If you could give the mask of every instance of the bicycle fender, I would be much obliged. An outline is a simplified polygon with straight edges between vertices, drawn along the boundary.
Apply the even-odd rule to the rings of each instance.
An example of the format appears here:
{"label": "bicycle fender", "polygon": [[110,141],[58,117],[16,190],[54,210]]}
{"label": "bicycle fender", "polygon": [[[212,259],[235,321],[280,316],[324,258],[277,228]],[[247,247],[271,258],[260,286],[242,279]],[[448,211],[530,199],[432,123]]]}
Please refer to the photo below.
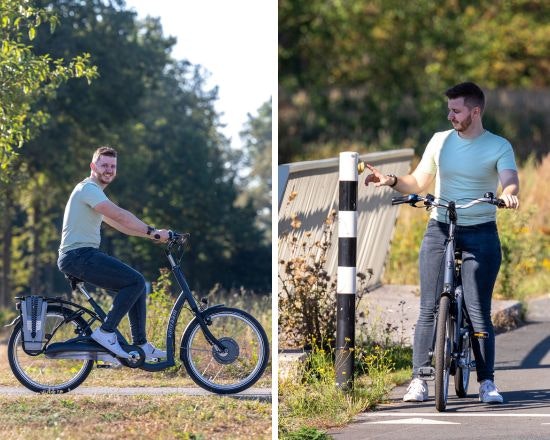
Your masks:
{"label": "bicycle fender", "polygon": [[11,327],[17,325],[21,318],[20,316],[16,316],[18,317],[14,318],[12,322],[8,324],[5,324],[4,327]]}

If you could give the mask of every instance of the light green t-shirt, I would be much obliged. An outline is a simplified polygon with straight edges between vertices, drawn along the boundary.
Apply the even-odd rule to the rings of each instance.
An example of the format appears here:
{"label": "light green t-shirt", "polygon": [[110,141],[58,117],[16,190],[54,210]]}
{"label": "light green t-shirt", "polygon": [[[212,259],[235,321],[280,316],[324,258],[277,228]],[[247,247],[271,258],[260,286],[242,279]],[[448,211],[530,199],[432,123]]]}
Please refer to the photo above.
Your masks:
{"label": "light green t-shirt", "polygon": [[[428,144],[418,167],[419,171],[431,174],[436,174],[435,196],[449,201],[455,201],[459,204],[481,197],[487,192],[496,193],[499,183],[498,173],[506,169],[517,170],[512,145],[505,139],[487,131],[474,139],[464,139],[459,136],[457,131],[451,130],[435,133]],[[485,203],[481,203],[464,210],[458,210],[458,225],[473,225],[496,220],[496,207]],[[432,211],[431,218],[447,223],[446,212],[442,207]]]}
{"label": "light green t-shirt", "polygon": [[83,247],[90,247],[99,248],[101,239],[100,230],[101,224],[104,217],[93,209],[98,203],[108,200],[101,187],[89,178],[88,178],[76,185],[65,207],[63,223],[61,244],[58,252],[64,252]]}

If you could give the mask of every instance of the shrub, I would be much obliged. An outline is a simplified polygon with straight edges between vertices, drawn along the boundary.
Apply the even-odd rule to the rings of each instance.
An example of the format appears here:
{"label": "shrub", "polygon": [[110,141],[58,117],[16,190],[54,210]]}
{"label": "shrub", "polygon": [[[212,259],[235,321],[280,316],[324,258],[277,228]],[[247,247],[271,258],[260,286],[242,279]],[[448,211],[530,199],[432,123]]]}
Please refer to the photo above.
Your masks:
{"label": "shrub", "polygon": [[[296,216],[291,221],[292,231],[280,240],[288,240],[294,256],[287,261],[283,260],[279,261],[279,278],[282,291],[279,294],[279,333],[280,345],[286,345],[292,347],[302,347],[307,346],[307,342],[312,340],[321,341],[334,341],[336,326],[336,282],[327,272],[325,266],[328,252],[332,244],[333,229],[337,212],[333,210],[324,222],[322,232],[322,238],[316,242],[311,244],[308,240],[312,232],[306,232],[302,241],[298,239],[298,233],[301,223]],[[367,292],[366,285],[368,281],[367,275],[373,275],[369,268],[366,275],[362,273],[357,273],[358,283],[356,298],[356,308],[363,295]]]}

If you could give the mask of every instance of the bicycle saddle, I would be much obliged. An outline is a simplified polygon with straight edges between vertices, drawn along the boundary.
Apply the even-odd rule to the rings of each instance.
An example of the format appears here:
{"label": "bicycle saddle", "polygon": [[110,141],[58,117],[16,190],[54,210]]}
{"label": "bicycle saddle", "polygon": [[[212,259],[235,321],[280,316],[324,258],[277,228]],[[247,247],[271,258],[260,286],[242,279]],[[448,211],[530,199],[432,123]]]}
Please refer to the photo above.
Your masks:
{"label": "bicycle saddle", "polygon": [[72,290],[75,290],[77,285],[78,284],[83,282],[85,281],[76,277],[65,273],[65,277],[68,281],[71,286]]}

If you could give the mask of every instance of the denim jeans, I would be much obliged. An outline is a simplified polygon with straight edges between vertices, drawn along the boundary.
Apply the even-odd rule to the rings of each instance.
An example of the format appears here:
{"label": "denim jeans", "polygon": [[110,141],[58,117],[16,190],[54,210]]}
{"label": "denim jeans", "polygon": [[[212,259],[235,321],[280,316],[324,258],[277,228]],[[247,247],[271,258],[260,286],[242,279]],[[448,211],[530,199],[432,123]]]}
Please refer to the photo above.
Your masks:
{"label": "denim jeans", "polygon": [[138,272],[117,259],[106,254],[95,248],[89,247],[84,247],[61,253],[58,259],[58,267],[64,273],[71,275],[102,288],[116,291],[112,306],[101,328],[105,331],[111,332],[115,330],[126,313],[128,313],[130,323],[132,339],[134,344],[143,344],[147,342],[145,329],[146,321],[146,291],[144,277]]}
{"label": "denim jeans", "polygon": [[[471,226],[457,226],[455,231],[456,249],[462,251],[462,282],[464,294],[464,301],[473,325],[474,332],[486,332],[488,337],[484,339],[473,338],[472,347],[476,363],[477,378],[479,382],[486,379],[494,380],[495,342],[494,330],[491,319],[491,303],[492,293],[501,262],[501,249],[495,221]],[[443,288],[445,245],[448,234],[449,225],[430,219],[421,246],[419,258],[420,282],[420,312],[415,331],[413,349],[413,376],[417,377],[419,368],[429,366],[429,350],[433,342],[434,322],[434,311]]]}

